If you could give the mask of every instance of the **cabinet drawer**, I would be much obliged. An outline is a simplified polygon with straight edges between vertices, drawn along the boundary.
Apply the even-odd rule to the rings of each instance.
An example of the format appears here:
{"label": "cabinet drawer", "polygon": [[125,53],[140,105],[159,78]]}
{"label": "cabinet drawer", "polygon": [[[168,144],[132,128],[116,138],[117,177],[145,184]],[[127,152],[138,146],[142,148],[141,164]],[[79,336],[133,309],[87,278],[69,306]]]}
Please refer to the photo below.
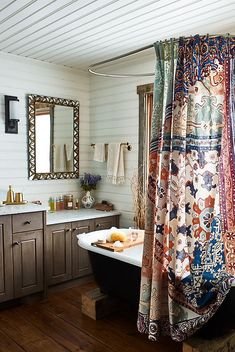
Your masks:
{"label": "cabinet drawer", "polygon": [[111,217],[107,217],[95,219],[94,223],[95,225],[95,230],[99,230],[108,229],[114,226],[117,227],[119,226],[119,216],[109,216]]}
{"label": "cabinet drawer", "polygon": [[29,213],[17,214],[12,216],[12,227],[13,233],[23,232],[28,231],[40,229],[44,228],[43,227],[43,216],[42,212],[36,212],[34,213]]}

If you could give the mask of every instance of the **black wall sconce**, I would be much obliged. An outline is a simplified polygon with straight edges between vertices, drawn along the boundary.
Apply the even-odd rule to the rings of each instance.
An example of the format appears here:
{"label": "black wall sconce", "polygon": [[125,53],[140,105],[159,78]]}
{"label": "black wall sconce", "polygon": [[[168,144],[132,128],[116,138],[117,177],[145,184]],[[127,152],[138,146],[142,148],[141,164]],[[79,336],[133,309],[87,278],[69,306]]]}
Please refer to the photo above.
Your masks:
{"label": "black wall sconce", "polygon": [[15,118],[18,116],[18,105],[19,99],[17,98],[18,97],[5,95],[5,133],[19,134],[18,133],[18,125],[19,119]]}

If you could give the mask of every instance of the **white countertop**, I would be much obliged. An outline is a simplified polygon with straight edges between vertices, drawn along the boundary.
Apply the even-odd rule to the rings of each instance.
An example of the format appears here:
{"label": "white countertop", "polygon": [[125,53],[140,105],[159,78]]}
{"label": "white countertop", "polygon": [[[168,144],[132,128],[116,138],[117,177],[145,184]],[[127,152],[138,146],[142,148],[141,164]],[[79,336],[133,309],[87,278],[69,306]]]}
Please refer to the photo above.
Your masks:
{"label": "white countertop", "polygon": [[0,205],[0,215],[8,215],[24,213],[33,212],[44,211],[48,210],[48,206],[43,205],[39,205],[31,203],[25,203],[27,204],[17,205],[3,205],[5,206]]}
{"label": "white countertop", "polygon": [[47,225],[62,223],[76,221],[87,220],[97,218],[107,217],[111,216],[120,215],[121,213],[117,211],[112,211],[106,212],[93,209],[66,210],[53,212],[49,212],[49,207],[44,205],[39,205],[31,203],[28,203],[20,205],[8,205],[0,206],[0,215],[10,215],[15,214],[35,212],[42,211],[47,211],[46,222]]}
{"label": "white countertop", "polygon": [[93,209],[79,209],[77,210],[66,210],[54,212],[47,212],[47,217],[46,224],[49,225],[61,223],[77,221],[86,220],[97,218],[107,217],[111,216],[120,215],[121,213],[117,211],[110,211],[106,212]]}

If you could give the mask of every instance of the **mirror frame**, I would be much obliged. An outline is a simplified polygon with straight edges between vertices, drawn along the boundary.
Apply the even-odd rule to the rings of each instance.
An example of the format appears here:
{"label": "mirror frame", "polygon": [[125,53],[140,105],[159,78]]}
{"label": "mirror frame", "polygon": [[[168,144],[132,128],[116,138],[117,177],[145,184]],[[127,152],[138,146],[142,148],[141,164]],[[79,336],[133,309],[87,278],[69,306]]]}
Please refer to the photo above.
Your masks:
{"label": "mirror frame", "polygon": [[[41,180],[64,179],[74,179],[79,177],[79,101],[40,95],[33,94],[29,94],[28,97],[28,164],[29,180]],[[74,163],[73,161],[74,168],[73,172],[36,173],[36,156],[35,133],[35,104],[36,102],[53,104],[70,107],[73,107],[73,155]]]}

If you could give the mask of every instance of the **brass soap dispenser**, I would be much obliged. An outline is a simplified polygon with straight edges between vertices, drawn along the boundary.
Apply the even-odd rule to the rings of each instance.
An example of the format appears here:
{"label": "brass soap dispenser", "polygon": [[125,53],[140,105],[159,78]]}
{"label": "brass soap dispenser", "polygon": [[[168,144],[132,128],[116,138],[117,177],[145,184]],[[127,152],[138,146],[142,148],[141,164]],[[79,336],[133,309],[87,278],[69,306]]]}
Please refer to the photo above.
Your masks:
{"label": "brass soap dispenser", "polygon": [[14,203],[14,193],[12,189],[11,185],[9,185],[9,189],[7,193],[7,196],[6,203]]}

